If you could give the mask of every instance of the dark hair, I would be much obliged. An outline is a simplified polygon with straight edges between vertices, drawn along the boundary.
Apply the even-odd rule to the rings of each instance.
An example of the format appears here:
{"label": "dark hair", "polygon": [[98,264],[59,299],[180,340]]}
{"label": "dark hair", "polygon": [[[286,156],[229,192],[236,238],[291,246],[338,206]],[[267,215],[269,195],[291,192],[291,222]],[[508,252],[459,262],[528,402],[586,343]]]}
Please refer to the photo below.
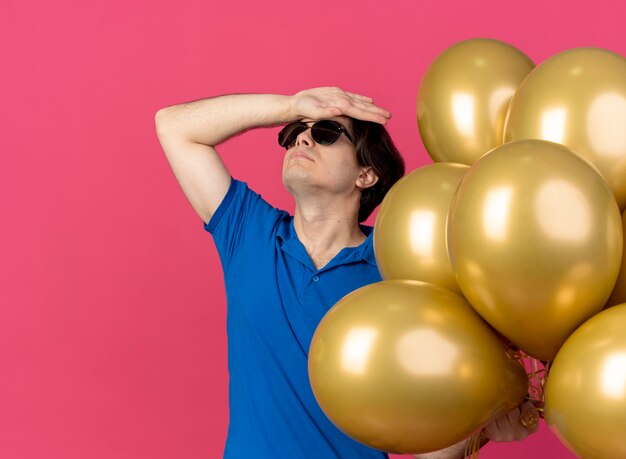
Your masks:
{"label": "dark hair", "polygon": [[362,191],[358,218],[359,223],[365,221],[382,201],[389,189],[405,174],[405,163],[389,134],[382,124],[350,118],[357,158],[359,165],[372,168],[378,179],[376,184]]}

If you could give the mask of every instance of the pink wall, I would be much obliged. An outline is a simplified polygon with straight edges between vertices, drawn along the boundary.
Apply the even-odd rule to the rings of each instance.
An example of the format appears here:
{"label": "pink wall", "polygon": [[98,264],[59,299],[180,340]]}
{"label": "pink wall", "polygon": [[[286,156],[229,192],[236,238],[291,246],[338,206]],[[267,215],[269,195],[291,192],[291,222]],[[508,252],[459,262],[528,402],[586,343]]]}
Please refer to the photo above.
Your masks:
{"label": "pink wall", "polygon": [[[315,85],[336,85],[371,96],[395,115],[388,127],[406,158],[408,169],[430,162],[419,138],[414,115],[417,86],[429,63],[448,46],[470,37],[493,37],[509,42],[538,62],[565,48],[596,45],[626,55],[625,3],[619,0],[584,2],[535,0],[515,3],[499,1],[379,1],[368,0],[297,2],[123,1],[63,0],[39,3],[4,0],[0,18],[0,130],[0,216],[0,459],[220,458],[228,420],[224,296],[219,263],[212,242],[180,190],[156,139],[153,117],[158,107],[232,91],[290,93]],[[291,202],[280,182],[281,151],[275,144],[276,130],[265,130],[235,138],[220,149],[234,176],[246,180],[274,204],[291,209]],[[571,457],[544,425],[540,433],[525,442],[485,448],[482,458]]]}

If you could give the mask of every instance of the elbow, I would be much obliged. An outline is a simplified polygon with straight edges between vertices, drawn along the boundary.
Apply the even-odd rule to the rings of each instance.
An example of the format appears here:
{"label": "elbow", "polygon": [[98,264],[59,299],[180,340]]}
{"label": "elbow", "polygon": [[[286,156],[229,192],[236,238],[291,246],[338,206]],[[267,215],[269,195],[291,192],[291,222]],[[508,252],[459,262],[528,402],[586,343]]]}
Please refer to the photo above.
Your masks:
{"label": "elbow", "polygon": [[160,135],[165,133],[171,123],[171,118],[168,114],[168,108],[162,108],[156,112],[155,117],[155,126],[157,134]]}
{"label": "elbow", "polygon": [[167,111],[167,108],[162,108],[157,111],[155,115],[155,124],[157,127],[163,124],[165,120]]}

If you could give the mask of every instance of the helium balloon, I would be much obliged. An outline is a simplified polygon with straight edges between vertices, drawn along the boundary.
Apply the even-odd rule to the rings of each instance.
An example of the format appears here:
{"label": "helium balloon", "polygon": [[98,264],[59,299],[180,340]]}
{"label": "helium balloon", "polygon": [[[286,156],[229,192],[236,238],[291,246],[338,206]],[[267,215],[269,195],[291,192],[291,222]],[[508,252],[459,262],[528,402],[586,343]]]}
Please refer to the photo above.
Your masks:
{"label": "helium balloon", "polygon": [[416,169],[396,183],[386,195],[377,214],[374,230],[374,247],[378,267],[383,279],[408,279],[419,280],[435,284],[461,294],[448,258],[445,236],[446,221],[452,197],[468,166],[454,163],[435,163]]}
{"label": "helium balloon", "polygon": [[510,101],[520,83],[534,67],[534,63],[522,52],[510,45],[494,39],[471,39],[453,45],[436,58],[426,71],[421,83],[417,100],[417,121],[422,140],[431,158],[437,162],[455,162],[470,165],[486,152],[503,143],[503,132],[505,115]]}
{"label": "helium balloon", "polygon": [[520,86],[511,102],[510,109],[505,128],[505,142],[523,139],[542,139],[566,145],[576,153],[589,160],[598,168],[610,186],[622,211],[626,206],[626,58],[606,50],[594,48],[575,48],[554,55],[532,71]]}
{"label": "helium balloon", "polygon": [[[623,303],[626,303],[626,256],[622,255],[622,263],[615,286],[611,295],[607,302],[605,307],[608,307]],[[622,228],[624,237],[623,246],[626,250],[626,210],[622,215]]]}
{"label": "helium balloon", "polygon": [[309,375],[312,388],[319,405],[332,422],[349,436],[374,448],[395,453],[423,453],[441,449],[459,442],[478,430],[492,419],[506,413],[520,404],[527,392],[528,380],[522,366],[510,356],[497,336],[462,297],[440,287],[417,281],[389,280],[365,286],[342,298],[323,318],[314,334],[309,352]]}
{"label": "helium balloon", "polygon": [[447,231],[450,260],[463,294],[485,320],[520,348],[539,360],[552,360],[567,337],[583,322],[602,309],[613,288],[620,267],[623,241],[619,209],[607,183],[593,166],[564,146],[540,140],[524,140],[503,145],[486,154],[469,169],[461,183],[451,205]]}
{"label": "helium balloon", "polygon": [[544,413],[547,424],[556,434],[562,442],[581,458],[590,459],[624,459],[626,455],[626,304],[621,304],[597,314],[586,322],[569,337],[557,355],[547,380]]}

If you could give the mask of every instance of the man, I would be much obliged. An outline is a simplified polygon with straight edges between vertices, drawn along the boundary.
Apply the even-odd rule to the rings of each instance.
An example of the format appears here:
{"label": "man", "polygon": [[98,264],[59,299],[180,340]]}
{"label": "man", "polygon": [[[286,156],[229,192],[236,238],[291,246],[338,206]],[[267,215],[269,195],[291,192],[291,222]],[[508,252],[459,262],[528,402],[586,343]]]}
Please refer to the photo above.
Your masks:
{"label": "man", "polygon": [[[224,458],[382,458],[386,455],[355,442],[337,430],[319,409],[308,383],[307,353],[314,330],[326,311],[343,296],[356,288],[380,280],[373,255],[371,228],[360,225],[404,172],[404,163],[383,127],[391,113],[373,104],[373,99],[334,88],[317,88],[290,95],[228,95],[165,108],[156,113],[157,134],[181,188],[215,240],[224,271],[228,304],[228,333],[230,388],[230,422]],[[232,178],[214,147],[232,136],[252,128],[285,124],[278,141],[286,150],[283,163],[283,183],[296,202],[294,217],[272,207],[244,183]],[[463,444],[438,456],[424,455],[419,457],[461,457]]]}

